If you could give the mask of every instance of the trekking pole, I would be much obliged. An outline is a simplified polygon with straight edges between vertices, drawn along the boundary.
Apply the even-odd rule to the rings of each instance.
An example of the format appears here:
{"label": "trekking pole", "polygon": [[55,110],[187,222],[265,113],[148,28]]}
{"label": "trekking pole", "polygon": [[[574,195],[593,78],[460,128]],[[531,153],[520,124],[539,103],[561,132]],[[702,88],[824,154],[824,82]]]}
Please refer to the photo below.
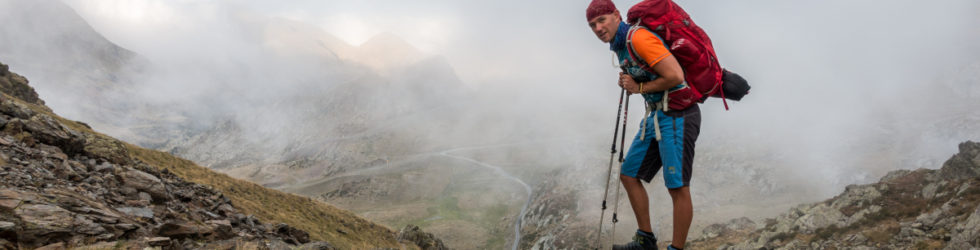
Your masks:
{"label": "trekking pole", "polygon": [[608,170],[605,187],[604,195],[601,208],[602,208],[599,225],[599,230],[597,234],[596,243],[596,248],[594,249],[599,249],[601,245],[602,223],[603,225],[605,211],[607,208],[607,200],[610,181],[613,165],[613,160],[617,152],[616,147],[617,136],[619,135],[619,124],[621,112],[623,108],[623,98],[625,95],[626,90],[622,88],[619,99],[619,103],[617,111],[616,123],[614,127],[614,137],[612,141],[611,149],[611,153],[608,166]]}
{"label": "trekking pole", "polygon": [[[621,170],[624,161],[625,143],[626,128],[627,122],[629,102],[629,94],[627,94],[625,100],[625,108],[623,116],[623,124],[620,148],[619,157],[620,168]],[[614,209],[612,219],[611,237],[615,237],[615,232],[616,224],[618,221],[617,215],[620,195],[620,191],[622,183],[620,178],[615,178],[620,181],[618,181],[616,187],[614,206]]]}

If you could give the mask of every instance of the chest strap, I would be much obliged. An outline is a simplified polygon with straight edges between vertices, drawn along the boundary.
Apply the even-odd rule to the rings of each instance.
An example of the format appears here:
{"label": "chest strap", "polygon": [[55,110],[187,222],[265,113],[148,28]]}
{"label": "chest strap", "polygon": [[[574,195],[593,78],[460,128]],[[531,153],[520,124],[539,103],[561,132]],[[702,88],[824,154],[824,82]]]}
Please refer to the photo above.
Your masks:
{"label": "chest strap", "polygon": [[651,113],[654,113],[653,117],[655,129],[655,138],[658,142],[662,139],[662,135],[660,129],[658,116],[656,115],[654,111],[657,111],[662,109],[665,113],[669,111],[669,90],[665,90],[661,101],[656,103],[646,103],[645,107],[646,106],[644,118],[641,124],[641,132],[640,141],[645,140],[645,135],[647,119],[650,117]]}

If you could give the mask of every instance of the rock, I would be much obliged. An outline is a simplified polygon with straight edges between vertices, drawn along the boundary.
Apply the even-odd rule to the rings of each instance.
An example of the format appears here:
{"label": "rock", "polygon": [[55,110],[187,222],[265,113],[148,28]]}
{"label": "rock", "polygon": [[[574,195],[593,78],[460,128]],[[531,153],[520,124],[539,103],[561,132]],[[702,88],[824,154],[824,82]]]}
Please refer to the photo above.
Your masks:
{"label": "rock", "polygon": [[7,65],[0,64],[0,92],[5,93],[29,103],[39,105],[44,105],[44,101],[40,99],[36,91],[29,85],[29,81],[24,77],[15,73],[10,72]]}
{"label": "rock", "polygon": [[2,189],[0,192],[0,212],[11,213],[16,208],[24,201],[36,200],[38,198],[31,194],[24,193],[20,192],[10,189]]}
{"label": "rock", "polygon": [[169,200],[169,194],[165,186],[160,179],[155,176],[146,173],[138,170],[130,170],[120,174],[125,186],[131,187],[150,194],[153,199],[161,201]]}
{"label": "rock", "polygon": [[110,173],[116,168],[111,163],[107,162],[101,162],[103,163],[97,165],[93,164],[93,171],[101,173]]}
{"label": "rock", "polygon": [[163,224],[158,227],[157,231],[160,236],[175,238],[181,238],[200,237],[212,233],[215,229],[204,225],[199,225],[192,222],[172,221]]}
{"label": "rock", "polygon": [[19,206],[14,213],[25,223],[25,230],[37,230],[36,233],[67,232],[71,231],[73,224],[74,214],[71,212],[60,207],[44,204],[27,204]]}
{"label": "rock", "polygon": [[953,235],[945,249],[972,249],[980,247],[980,206],[977,206],[967,220],[958,224],[953,230]]}
{"label": "rock", "polygon": [[431,233],[423,232],[418,226],[412,225],[406,225],[399,233],[397,237],[397,241],[405,241],[413,243],[419,247],[424,250],[437,249],[439,250],[444,249],[448,249],[441,240],[435,237]]}
{"label": "rock", "polygon": [[291,249],[296,250],[332,250],[337,249],[334,247],[326,242],[313,242],[305,244],[304,244]]}
{"label": "rock", "polygon": [[128,243],[123,241],[114,241],[110,242],[101,242],[90,245],[75,247],[72,248],[72,250],[98,250],[119,249],[140,249],[135,246],[127,246],[127,244],[134,244],[131,242]]}
{"label": "rock", "polygon": [[821,203],[807,212],[796,221],[795,225],[799,226],[801,231],[807,232],[811,232],[817,229],[839,224],[843,222],[844,215],[838,210]]}
{"label": "rock", "polygon": [[223,215],[227,217],[230,217],[236,213],[236,211],[231,205],[227,204],[223,204],[219,206],[218,206],[217,210]]}
{"label": "rock", "polygon": [[120,207],[115,209],[116,210],[130,216],[143,218],[150,219],[154,219],[154,213],[152,209],[145,207]]}
{"label": "rock", "polygon": [[269,241],[265,244],[267,246],[269,250],[290,250],[295,246],[280,240],[274,239]]}
{"label": "rock", "polygon": [[950,179],[966,179],[980,176],[980,143],[969,141],[960,144],[959,147],[960,152],[946,161],[940,170],[940,174],[943,178]]}
{"label": "rock", "polygon": [[151,246],[161,247],[170,246],[172,243],[170,238],[166,237],[152,237],[154,238],[150,238],[146,239],[147,244]]}
{"label": "rock", "polygon": [[285,242],[295,245],[304,244],[310,242],[309,235],[307,232],[294,228],[284,223],[280,223],[275,226],[275,233],[281,236]]}
{"label": "rock", "polygon": [[61,242],[57,243],[56,243],[37,248],[34,250],[63,250],[68,249],[65,247],[65,243]]}
{"label": "rock", "polygon": [[879,182],[888,182],[897,178],[902,177],[907,175],[912,172],[909,170],[895,170],[897,171],[892,171],[887,173],[886,176],[882,177]]}
{"label": "rock", "polygon": [[135,196],[139,196],[137,195],[141,192],[140,191],[133,187],[129,186],[123,186],[125,187],[118,188],[119,193],[128,197]]}
{"label": "rock", "polygon": [[43,243],[66,241],[72,237],[74,223],[74,213],[59,207],[45,204],[23,204],[15,209],[14,215],[18,217],[22,223],[21,227],[14,238],[20,246],[27,247],[36,247]]}
{"label": "rock", "polygon": [[706,227],[702,231],[702,237],[703,239],[716,237],[730,233],[738,231],[752,230],[756,228],[756,224],[746,217],[740,217],[742,218],[733,219],[726,223],[722,224],[713,224]]}
{"label": "rock", "polygon": [[210,220],[205,223],[215,228],[214,232],[214,236],[219,240],[228,239],[234,237],[235,235],[230,221],[226,220]]}
{"label": "rock", "polygon": [[88,219],[81,216],[77,216],[72,223],[74,229],[74,233],[79,233],[87,235],[99,235],[103,234],[107,232],[107,230],[99,224],[96,223]]}
{"label": "rock", "polygon": [[59,178],[60,179],[69,179],[75,181],[79,180],[79,176],[72,168],[67,162],[65,162],[61,164],[57,164],[53,172],[54,172],[55,176]]}
{"label": "rock", "polygon": [[114,225],[115,228],[124,231],[128,231],[133,230],[139,228],[139,227],[133,224],[125,223],[121,223],[123,224],[118,224]]}
{"label": "rock", "polygon": [[139,200],[144,201],[148,203],[152,203],[153,200],[151,195],[145,192],[139,192],[137,196],[138,196]]}
{"label": "rock", "polygon": [[17,246],[10,242],[2,238],[0,238],[0,250],[11,250],[18,249]]}
{"label": "rock", "polygon": [[921,194],[923,198],[929,199],[933,198],[936,194],[937,189],[939,188],[939,184],[937,183],[931,183],[929,184],[923,188]]}
{"label": "rock", "polygon": [[59,147],[64,152],[68,154],[75,154],[81,152],[85,146],[85,142],[82,136],[77,132],[63,126],[48,115],[38,114],[25,121],[24,124],[27,131],[32,133],[33,137],[42,143]]}
{"label": "rock", "polygon": [[25,120],[29,119],[36,114],[36,112],[10,99],[0,98],[0,113],[2,113],[14,117],[11,121],[16,120]]}
{"label": "rock", "polygon": [[84,152],[88,155],[94,158],[100,158],[108,160],[110,162],[121,165],[132,165],[134,161],[130,158],[127,146],[119,141],[102,135],[94,134],[85,134],[84,139]]}

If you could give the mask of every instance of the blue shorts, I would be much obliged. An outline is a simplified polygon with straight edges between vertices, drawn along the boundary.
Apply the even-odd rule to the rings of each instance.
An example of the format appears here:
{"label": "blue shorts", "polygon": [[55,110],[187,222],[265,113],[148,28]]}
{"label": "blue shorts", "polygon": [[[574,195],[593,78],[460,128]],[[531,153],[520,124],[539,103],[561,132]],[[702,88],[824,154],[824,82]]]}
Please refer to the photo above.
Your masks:
{"label": "blue shorts", "polygon": [[[697,104],[683,110],[665,112],[658,110],[646,119],[646,132],[642,141],[639,131],[632,143],[621,168],[621,174],[627,176],[644,180],[649,183],[659,170],[663,167],[665,184],[668,189],[674,189],[689,186],[692,173],[695,143],[699,134],[701,118],[700,110]],[[656,141],[654,114],[659,121],[662,137],[660,141]]]}

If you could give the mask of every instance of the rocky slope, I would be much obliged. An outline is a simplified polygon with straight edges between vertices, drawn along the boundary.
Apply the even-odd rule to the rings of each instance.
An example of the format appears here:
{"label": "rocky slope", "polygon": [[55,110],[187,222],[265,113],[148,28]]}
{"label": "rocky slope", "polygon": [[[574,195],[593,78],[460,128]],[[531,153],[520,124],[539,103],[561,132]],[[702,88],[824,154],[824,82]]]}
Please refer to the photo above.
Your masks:
{"label": "rocky slope", "polygon": [[[174,157],[129,145],[92,131],[84,123],[66,120],[52,113],[37,96],[25,78],[9,71],[6,65],[0,65],[0,158],[0,249],[34,248],[57,249],[87,246],[97,248],[121,247],[125,248],[162,247],[166,249],[205,249],[228,248],[263,249],[307,249],[401,247],[410,248],[406,243],[429,249],[444,248],[439,240],[411,226],[398,234],[345,212],[308,199],[276,192],[214,173]],[[300,229],[280,222],[299,222]],[[204,185],[188,181],[189,179],[208,184]],[[279,204],[291,204],[287,209]]]}
{"label": "rocky slope", "polygon": [[959,145],[960,152],[945,162],[940,169],[899,170],[890,173],[874,184],[848,186],[843,193],[831,199],[817,203],[800,205],[781,215],[758,224],[743,218],[705,228],[702,238],[691,243],[691,247],[711,249],[929,249],[964,249],[980,247],[980,169],[980,143],[966,142]]}

